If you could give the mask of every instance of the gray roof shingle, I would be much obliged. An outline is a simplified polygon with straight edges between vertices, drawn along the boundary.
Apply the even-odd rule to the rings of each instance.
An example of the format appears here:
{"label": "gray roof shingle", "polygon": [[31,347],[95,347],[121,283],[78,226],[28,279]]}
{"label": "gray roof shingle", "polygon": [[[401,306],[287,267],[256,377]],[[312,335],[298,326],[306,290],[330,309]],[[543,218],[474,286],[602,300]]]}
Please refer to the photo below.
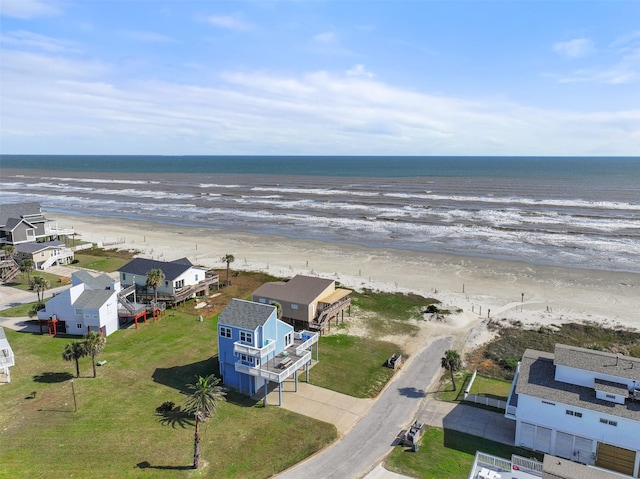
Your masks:
{"label": "gray roof shingle", "polygon": [[594,389],[575,385],[555,380],[555,367],[552,354],[530,349],[526,349],[521,362],[516,388],[516,393],[531,396],[550,401],[578,407],[634,420],[640,422],[640,401],[628,401],[624,404],[618,404],[596,398]]}
{"label": "gray roof shingle", "polygon": [[119,272],[145,277],[148,271],[152,269],[158,269],[162,270],[165,276],[165,280],[169,281],[173,281],[192,267],[194,265],[186,258],[182,258],[174,261],[168,262],[161,261],[142,258],[136,258],[131,261],[119,269]]}
{"label": "gray roof shingle", "polygon": [[559,344],[555,346],[555,355],[554,364],[586,370],[599,373],[610,376],[615,376],[640,382],[640,358],[617,355],[612,353],[571,346]]}
{"label": "gray roof shingle", "polygon": [[56,241],[23,243],[16,245],[16,251],[23,253],[31,254],[39,252],[48,248],[58,248],[66,246],[63,242],[55,240]]}
{"label": "gray roof shingle", "polygon": [[85,290],[76,300],[73,304],[74,308],[93,309],[98,309],[104,305],[115,292],[111,290]]}
{"label": "gray roof shingle", "polygon": [[4,226],[8,224],[8,220],[12,218],[19,219],[28,216],[32,219],[46,220],[42,214],[40,204],[36,202],[28,202],[26,203],[18,203],[0,204],[0,226]]}
{"label": "gray roof shingle", "polygon": [[109,288],[113,285],[114,281],[111,277],[104,273],[99,275],[95,277],[90,273],[84,270],[80,270],[72,274],[72,275],[90,288],[94,290],[105,289]]}
{"label": "gray roof shingle", "polygon": [[276,306],[237,299],[233,299],[219,315],[219,324],[223,324],[253,331],[259,326],[263,325],[269,318],[276,308]]}

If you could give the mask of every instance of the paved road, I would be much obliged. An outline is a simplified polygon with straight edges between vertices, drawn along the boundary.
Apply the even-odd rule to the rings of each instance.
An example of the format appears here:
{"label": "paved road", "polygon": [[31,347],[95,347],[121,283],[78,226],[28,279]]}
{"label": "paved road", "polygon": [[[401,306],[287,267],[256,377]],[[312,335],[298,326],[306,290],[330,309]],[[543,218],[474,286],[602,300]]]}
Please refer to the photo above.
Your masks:
{"label": "paved road", "polygon": [[309,479],[347,479],[363,477],[391,451],[398,433],[412,421],[432,382],[441,372],[440,360],[446,350],[451,347],[453,337],[445,337],[434,340],[406,363],[398,374],[376,401],[369,411],[346,435],[326,449],[275,477],[282,479],[298,479],[302,477]]}

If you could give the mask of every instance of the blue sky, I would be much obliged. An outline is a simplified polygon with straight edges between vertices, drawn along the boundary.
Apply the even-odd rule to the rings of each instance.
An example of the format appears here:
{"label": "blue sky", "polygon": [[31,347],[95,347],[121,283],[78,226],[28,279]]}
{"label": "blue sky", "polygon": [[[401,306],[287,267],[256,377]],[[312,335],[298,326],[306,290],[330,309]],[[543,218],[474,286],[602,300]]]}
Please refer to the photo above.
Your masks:
{"label": "blue sky", "polygon": [[177,154],[520,155],[640,155],[640,1],[518,0],[507,1],[299,0],[286,1],[38,0],[0,0],[0,153],[49,154]]}

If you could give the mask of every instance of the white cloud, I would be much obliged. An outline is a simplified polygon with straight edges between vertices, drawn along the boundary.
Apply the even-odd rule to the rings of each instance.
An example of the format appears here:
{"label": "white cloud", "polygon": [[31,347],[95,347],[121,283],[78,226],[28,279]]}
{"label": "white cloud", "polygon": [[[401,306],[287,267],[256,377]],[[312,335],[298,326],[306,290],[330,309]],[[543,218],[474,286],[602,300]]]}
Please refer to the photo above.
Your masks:
{"label": "white cloud", "polygon": [[578,38],[563,42],[559,42],[553,45],[553,50],[560,55],[569,58],[579,58],[587,56],[593,52],[594,48],[591,40],[584,38]]}
{"label": "white cloud", "polygon": [[358,65],[355,65],[350,69],[346,72],[347,76],[354,77],[359,77],[372,78],[376,75],[366,70],[364,65],[360,64],[356,64]]}
{"label": "white cloud", "polygon": [[244,20],[241,16],[237,15],[233,15],[219,16],[214,15],[206,17],[206,21],[211,24],[215,26],[231,30],[244,31],[252,30],[254,27],[252,24]]}
{"label": "white cloud", "polygon": [[317,34],[313,37],[314,42],[322,44],[332,44],[336,42],[337,40],[337,35],[333,32],[328,31],[330,32],[324,32]]}
{"label": "white cloud", "polygon": [[123,84],[106,78],[121,78],[114,65],[52,56],[9,52],[3,52],[2,85],[2,137],[3,151],[29,153],[76,153],[253,154],[358,154],[525,155],[638,154],[637,129],[638,111],[608,111],[585,113],[540,109],[493,98],[470,100],[440,94],[436,95],[397,87],[365,75],[319,71],[298,75],[278,75],[267,72],[226,72],[217,82],[202,86],[128,78]]}
{"label": "white cloud", "polygon": [[20,30],[18,31],[12,31],[5,34],[0,34],[0,43],[14,47],[29,49],[33,48],[48,52],[55,53],[66,51],[78,51],[71,42],[66,41],[51,37],[34,33],[27,31]]}
{"label": "white cloud", "polygon": [[24,19],[30,19],[38,17],[48,17],[57,16],[62,13],[62,3],[55,0],[2,0],[0,4],[0,16],[10,17]]}

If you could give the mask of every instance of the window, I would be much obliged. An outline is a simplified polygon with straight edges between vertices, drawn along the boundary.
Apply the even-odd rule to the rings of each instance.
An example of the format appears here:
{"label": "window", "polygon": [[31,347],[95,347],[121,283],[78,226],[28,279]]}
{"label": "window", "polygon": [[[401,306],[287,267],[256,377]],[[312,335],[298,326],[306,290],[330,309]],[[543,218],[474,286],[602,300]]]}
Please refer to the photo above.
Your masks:
{"label": "window", "polygon": [[240,334],[240,341],[247,343],[253,343],[253,333],[244,331],[241,331]]}
{"label": "window", "polygon": [[266,299],[264,298],[260,298],[257,300],[261,303],[266,303]]}
{"label": "window", "polygon": [[198,274],[195,274],[195,281],[198,281]]}
{"label": "window", "polygon": [[231,328],[230,328],[222,326],[220,328],[220,334],[222,337],[231,338],[232,334],[231,332]]}
{"label": "window", "polygon": [[555,406],[555,403],[543,400],[542,399],[542,403],[545,404]]}
{"label": "window", "polygon": [[569,415],[580,418],[582,417],[582,413],[570,410],[566,410],[566,414]]}
{"label": "window", "polygon": [[123,281],[126,280],[126,273],[122,273],[122,278],[121,278]]}
{"label": "window", "polygon": [[82,329],[83,327],[84,326],[80,323],[77,323],[76,325],[77,329]]}
{"label": "window", "polygon": [[83,312],[82,308],[76,308],[75,310],[75,314],[78,315],[82,315],[83,313]]}
{"label": "window", "polygon": [[285,347],[288,347],[292,342],[292,333],[287,333],[289,334],[285,335]]}
{"label": "window", "polygon": [[566,414],[569,415],[573,416],[574,415],[574,411],[568,410],[566,410]]}
{"label": "window", "polygon": [[617,421],[609,420],[605,418],[600,418],[600,423],[607,424],[615,427],[616,425],[617,427]]}
{"label": "window", "polygon": [[298,310],[298,308],[299,308],[297,304],[293,304],[292,302],[291,307],[291,309],[294,310]]}
{"label": "window", "polygon": [[575,412],[575,417],[579,417],[580,418],[582,417],[582,413],[578,412]]}
{"label": "window", "polygon": [[616,397],[615,395],[611,394],[605,394],[605,397],[611,399],[615,399]]}

